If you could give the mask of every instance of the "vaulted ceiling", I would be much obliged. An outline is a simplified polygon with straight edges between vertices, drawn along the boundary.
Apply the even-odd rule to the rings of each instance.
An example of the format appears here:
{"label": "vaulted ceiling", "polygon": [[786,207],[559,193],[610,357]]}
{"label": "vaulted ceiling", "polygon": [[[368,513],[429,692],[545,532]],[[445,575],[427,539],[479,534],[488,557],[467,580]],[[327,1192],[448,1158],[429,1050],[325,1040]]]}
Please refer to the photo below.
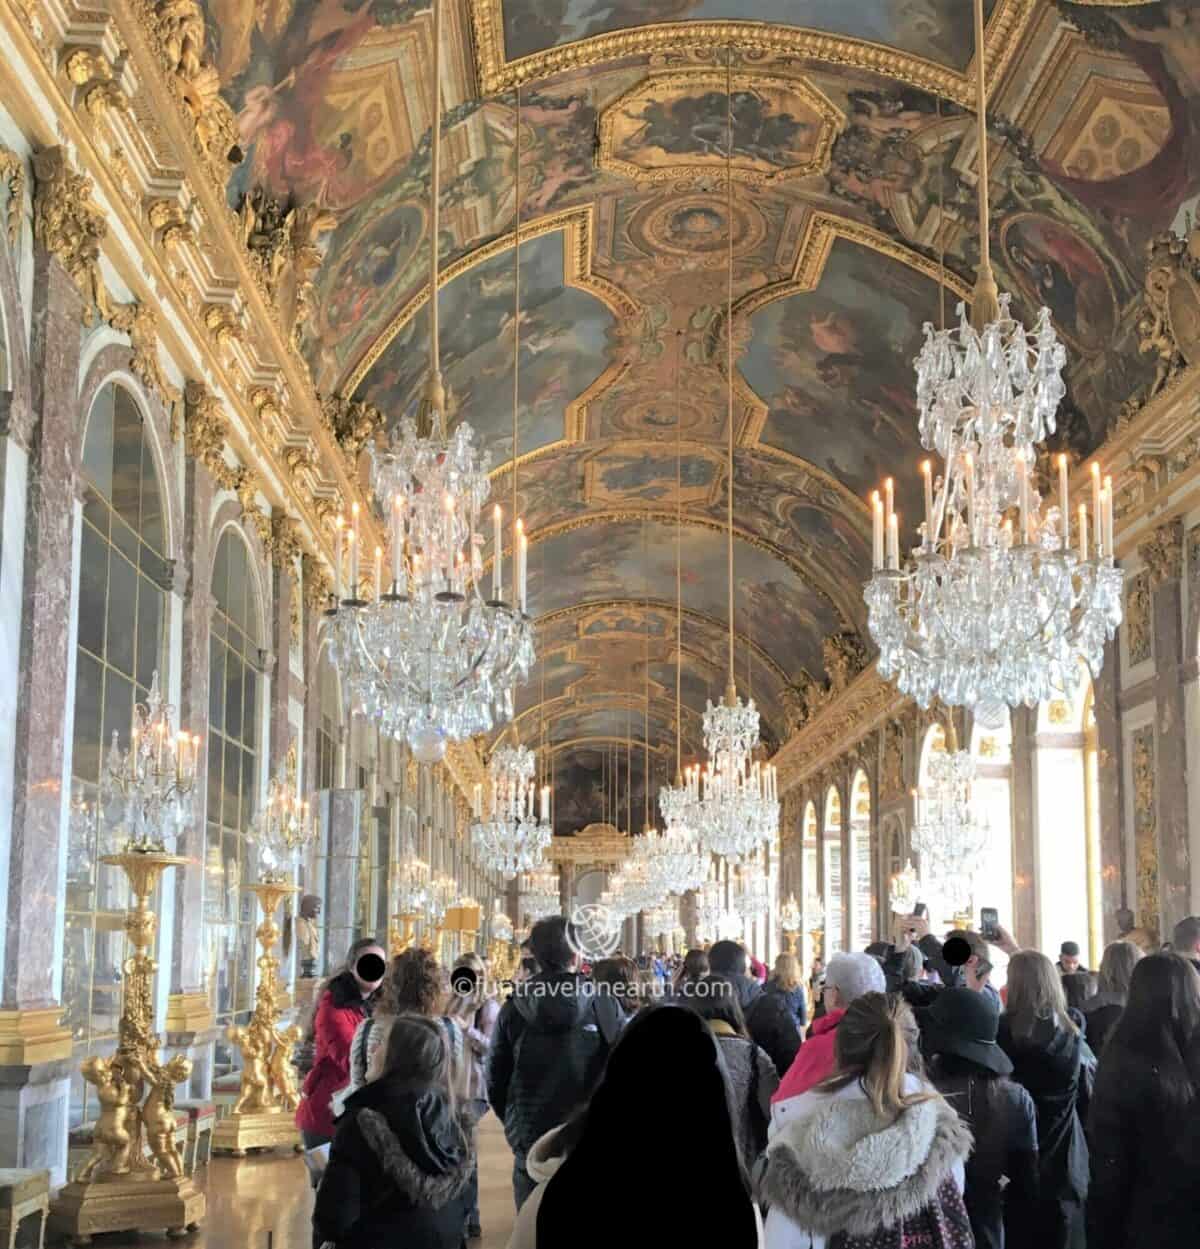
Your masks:
{"label": "vaulted ceiling", "polygon": [[[861,584],[869,572],[867,492],[894,471],[906,528],[918,520],[913,360],[926,322],[950,316],[974,274],[977,154],[971,109],[971,3],[956,0],[445,0],[442,357],[457,407],[492,453],[496,494],[513,494],[513,228],[519,179],[522,232],[517,498],[531,537],[530,598],[546,668],[520,694],[516,732],[554,747],[561,832],[600,816],[614,744],[638,743],[648,720],[654,785],[674,770],[676,501],[681,505],[683,753],[697,755],[704,699],[720,697],[725,678],[726,237],[734,241],[736,666],[739,688],[753,691],[773,743],[793,727],[789,684],[824,681],[822,639],[836,632],[866,633]],[[1143,4],[989,0],[986,62],[991,86],[993,252],[1002,285],[1026,314],[1046,302],[1071,353],[1071,389],[1059,441],[1080,454],[1094,447],[1150,367],[1136,352],[1132,323],[1150,236],[1184,218],[1200,188],[1200,10],[1183,0]],[[426,352],[431,21],[426,0],[207,0],[210,49],[248,153],[229,183],[232,204],[257,185],[297,204],[317,199],[334,215],[303,350],[319,390],[368,398],[395,421],[419,393]],[[726,65],[731,47],[734,126],[732,222],[725,197]]]}

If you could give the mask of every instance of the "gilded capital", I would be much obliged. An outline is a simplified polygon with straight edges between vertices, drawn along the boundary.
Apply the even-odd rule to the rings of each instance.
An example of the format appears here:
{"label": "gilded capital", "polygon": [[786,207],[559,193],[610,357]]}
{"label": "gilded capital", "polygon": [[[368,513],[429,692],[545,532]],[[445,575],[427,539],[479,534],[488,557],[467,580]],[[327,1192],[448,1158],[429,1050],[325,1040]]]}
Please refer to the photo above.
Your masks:
{"label": "gilded capital", "polygon": [[311,611],[320,611],[326,609],[332,591],[330,578],[321,562],[314,556],[304,552],[301,556],[301,571],[305,604]]}
{"label": "gilded capital", "polygon": [[298,528],[294,519],[282,512],[272,514],[270,525],[270,530],[265,544],[272,558],[272,562],[281,567],[290,567],[302,552]]}
{"label": "gilded capital", "polygon": [[57,258],[84,297],[84,322],[92,325],[97,309],[103,316],[108,310],[108,302],[99,269],[100,245],[107,235],[107,222],[91,200],[92,181],[71,169],[65,148],[57,146],[36,152],[32,160],[34,176],[33,220],[35,240]]}
{"label": "gilded capital", "polygon": [[9,198],[6,210],[6,227],[9,246],[15,247],[19,230],[25,181],[25,169],[23,161],[16,153],[6,147],[0,146],[0,179],[7,183]]}
{"label": "gilded capital", "polygon": [[1182,520],[1177,518],[1156,528],[1151,537],[1139,545],[1139,553],[1149,574],[1151,588],[1158,588],[1173,580],[1179,580],[1182,576],[1183,536]]}
{"label": "gilded capital", "polygon": [[129,336],[132,349],[131,371],[150,389],[156,391],[166,404],[174,403],[179,397],[179,392],[168,380],[159,362],[156,313],[147,304],[135,303],[113,306],[108,317],[109,323],[116,329]]}
{"label": "gilded capital", "polygon": [[384,419],[382,412],[375,406],[363,400],[329,394],[319,395],[321,422],[341,448],[347,459],[353,464],[366,444],[383,425]]}
{"label": "gilded capital", "polygon": [[185,385],[184,398],[184,422],[185,450],[189,456],[196,459],[212,472],[216,472],[219,465],[224,467],[223,450],[226,433],[226,424],[218,401],[209,391],[204,382],[190,381]]}

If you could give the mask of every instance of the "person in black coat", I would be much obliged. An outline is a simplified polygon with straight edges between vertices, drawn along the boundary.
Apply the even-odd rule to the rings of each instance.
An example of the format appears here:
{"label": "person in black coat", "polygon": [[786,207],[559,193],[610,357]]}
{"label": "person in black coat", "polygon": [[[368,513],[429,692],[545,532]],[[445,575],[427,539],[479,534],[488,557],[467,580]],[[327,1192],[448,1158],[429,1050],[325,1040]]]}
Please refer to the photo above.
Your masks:
{"label": "person in black coat", "polygon": [[536,922],[529,938],[541,972],[516,987],[498,1016],[488,1063],[487,1090],[489,1104],[504,1124],[506,1138],[514,1156],[513,1181],[515,1205],[518,1211],[535,1186],[524,1165],[532,1145],[545,1133],[565,1122],[589,1097],[601,1075],[609,1052],[625,1021],[624,1011],[614,996],[597,993],[595,984],[577,974],[577,944],[567,920],[557,915]]}
{"label": "person in black coat", "polygon": [[941,991],[929,1008],[922,1036],[924,1052],[930,1056],[930,1079],[971,1130],[975,1142],[966,1169],[964,1200],[978,1249],[1005,1249],[1005,1210],[1018,1222],[1022,1221],[1020,1212],[1036,1201],[1039,1177],[1036,1109],[1028,1091],[1011,1080],[1012,1063],[997,1043],[999,1015],[989,998],[965,987]]}
{"label": "person in black coat", "polygon": [[1086,1039],[1094,1054],[1100,1055],[1109,1036],[1115,1028],[1124,1011],[1134,968],[1142,956],[1141,950],[1132,942],[1119,939],[1106,947],[1101,961],[1098,979],[1098,993],[1087,1000],[1082,1008],[1086,1025]]}
{"label": "person in black coat", "polygon": [[458,1118],[449,1084],[450,1057],[442,1023],[417,1015],[399,1015],[390,1026],[383,1073],[348,1097],[337,1123],[327,1168],[318,1187],[313,1216],[315,1246],[331,1241],[339,1249],[460,1249],[468,1212],[466,1192],[475,1157],[467,1106]]}
{"label": "person in black coat", "polygon": [[1187,959],[1170,952],[1150,955],[1134,967],[1126,1009],[1109,1038],[1100,1061],[1088,1125],[1091,1154],[1091,1185],[1087,1215],[1088,1249],[1166,1249],[1194,1242],[1200,1223],[1200,980]]}
{"label": "person in black coat", "polygon": [[722,940],[715,943],[709,951],[709,963],[712,974],[726,977],[735,985],[750,1039],[769,1056],[778,1072],[788,1071],[801,1045],[801,1033],[790,1007],[781,995],[764,993],[761,986],[748,975],[748,957],[745,948],[733,941]]}
{"label": "person in black coat", "polygon": [[1094,1071],[1094,1060],[1079,1029],[1068,1013],[1059,973],[1047,957],[1033,950],[1022,950],[1013,955],[1008,966],[1007,1008],[999,1023],[997,1042],[1013,1063],[1013,1079],[1031,1094],[1037,1113],[1039,1152],[1039,1193],[1037,1202],[1005,1219],[1008,1243],[1040,1249],[1084,1249],[1083,1207],[1088,1195],[1088,1149],[1083,1127]]}

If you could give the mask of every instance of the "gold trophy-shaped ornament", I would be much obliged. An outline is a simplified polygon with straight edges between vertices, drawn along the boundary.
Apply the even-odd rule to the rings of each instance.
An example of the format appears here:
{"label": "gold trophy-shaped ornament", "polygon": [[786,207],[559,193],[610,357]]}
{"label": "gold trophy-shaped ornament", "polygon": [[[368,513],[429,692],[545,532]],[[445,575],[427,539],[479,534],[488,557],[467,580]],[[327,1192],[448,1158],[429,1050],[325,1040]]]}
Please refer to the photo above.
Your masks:
{"label": "gold trophy-shaped ornament", "polygon": [[292,1060],[293,1049],[302,1036],[300,1027],[280,1028],[277,1002],[279,962],[272,953],[281,935],[274,918],[282,899],[299,891],[291,883],[268,881],[244,886],[257,897],[264,917],[256,932],[262,951],[257,961],[259,972],[255,1008],[248,1025],[229,1028],[227,1036],[241,1051],[243,1065],[239,1094],[230,1114],[218,1122],[214,1131],[213,1150],[228,1150],[235,1157],[244,1157],[248,1150],[286,1145],[299,1150],[302,1144],[292,1116],[300,1100]]}
{"label": "gold trophy-shaped ornament", "polygon": [[159,1037],[153,1033],[153,978],[158,966],[148,952],[156,933],[156,916],[147,906],[161,873],[168,867],[187,865],[187,859],[149,850],[132,849],[102,858],[103,863],[121,867],[128,878],[135,902],[123,926],[133,953],[123,964],[123,1010],[119,1024],[117,1049],[111,1057],[89,1056],[81,1065],[82,1078],[94,1088],[100,1111],[94,1131],[92,1153],[73,1182],[66,1184],[52,1204],[48,1229],[75,1245],[89,1245],[94,1232],[165,1229],[169,1236],[182,1236],[205,1218],[206,1197],[184,1173],[183,1162],[175,1141],[174,1089],[191,1075],[192,1062],[181,1054],[159,1063]]}

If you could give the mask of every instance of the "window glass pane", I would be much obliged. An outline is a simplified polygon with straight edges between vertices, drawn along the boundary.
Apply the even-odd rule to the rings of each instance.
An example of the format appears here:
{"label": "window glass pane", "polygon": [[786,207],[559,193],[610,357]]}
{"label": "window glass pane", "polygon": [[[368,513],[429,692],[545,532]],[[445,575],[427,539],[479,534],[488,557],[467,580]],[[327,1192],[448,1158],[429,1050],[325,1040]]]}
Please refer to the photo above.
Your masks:
{"label": "window glass pane", "polygon": [[219,610],[228,614],[228,570],[230,543],[228,531],[221,538],[218,544],[214,564],[212,592],[216,603]]}
{"label": "window glass pane", "polygon": [[162,655],[162,613],[164,596],[142,578],[139,585],[137,612],[137,660],[136,679],[141,686],[149,688],[154,672],[159,668]]}
{"label": "window glass pane", "polygon": [[248,827],[253,816],[257,801],[257,796],[255,792],[255,783],[256,775],[254,755],[249,751],[242,751],[242,792],[241,815],[238,827],[244,831]]}
{"label": "window glass pane", "polygon": [[257,693],[257,673],[247,665],[244,670],[245,691],[242,727],[242,741],[248,748],[253,749],[256,743],[257,705],[256,697]]}
{"label": "window glass pane", "polygon": [[111,522],[111,530],[110,539],[117,548],[132,564],[136,564],[140,544],[135,531],[117,515],[113,514]]}
{"label": "window glass pane", "polygon": [[134,632],[137,586],[137,576],[132,564],[113,550],[109,560],[109,585],[106,642],[106,658],[109,665],[130,676],[133,672]]}
{"label": "window glass pane", "polygon": [[219,640],[215,638],[210,641],[209,723],[211,728],[219,731],[224,729],[224,680],[225,648]]}
{"label": "window glass pane", "polygon": [[107,572],[107,542],[86,522],[82,527],[78,617],[78,644],[100,657],[104,654],[105,603]]}
{"label": "window glass pane", "polygon": [[112,484],[112,459],[114,386],[106,386],[97,397],[88,418],[83,455],[83,471],[105,499],[111,498]]}
{"label": "window glass pane", "polygon": [[163,509],[154,457],[143,429],[143,445],[141,469],[140,532],[143,540],[159,553],[166,550]]}
{"label": "window glass pane", "polygon": [[90,485],[84,489],[83,514],[85,522],[93,526],[100,536],[107,541],[109,533],[111,512],[107,501]]}
{"label": "window glass pane", "polygon": [[139,528],[142,445],[142,421],[138,410],[128,392],[117,387],[114,406],[111,500],[114,512],[135,531]]}
{"label": "window glass pane", "polygon": [[231,620],[239,625],[245,630],[246,613],[245,609],[247,578],[247,568],[244,543],[239,539],[227,535],[225,541],[229,547],[228,571],[229,575],[227,607],[226,611]]}
{"label": "window glass pane", "polygon": [[[103,672],[99,661],[82,651],[77,653],[76,691],[72,764],[72,775],[94,783],[99,781],[100,763],[106,739],[102,735],[101,711],[103,688]],[[125,727],[125,736],[127,745],[129,725],[127,720]]]}
{"label": "window glass pane", "polygon": [[235,738],[240,737],[243,715],[242,696],[243,661],[230,651],[226,656],[225,679],[225,723],[224,730],[227,735]]}
{"label": "window glass pane", "polygon": [[65,923],[64,958],[62,996],[64,1008],[63,1025],[70,1029],[74,1039],[86,1038],[88,1032],[92,961],[92,918],[90,914],[67,914]]}
{"label": "window glass pane", "polygon": [[226,740],[224,748],[224,762],[222,823],[228,828],[237,828],[239,824],[240,782],[240,759],[241,753],[235,743]]}
{"label": "window glass pane", "polygon": [[208,769],[208,783],[206,809],[210,820],[219,820],[221,811],[223,744],[216,732],[209,732],[207,757]]}
{"label": "window glass pane", "polygon": [[110,669],[105,674],[102,735],[102,741],[110,743],[114,729],[118,734],[120,751],[129,750],[132,726],[133,698],[132,682]]}

